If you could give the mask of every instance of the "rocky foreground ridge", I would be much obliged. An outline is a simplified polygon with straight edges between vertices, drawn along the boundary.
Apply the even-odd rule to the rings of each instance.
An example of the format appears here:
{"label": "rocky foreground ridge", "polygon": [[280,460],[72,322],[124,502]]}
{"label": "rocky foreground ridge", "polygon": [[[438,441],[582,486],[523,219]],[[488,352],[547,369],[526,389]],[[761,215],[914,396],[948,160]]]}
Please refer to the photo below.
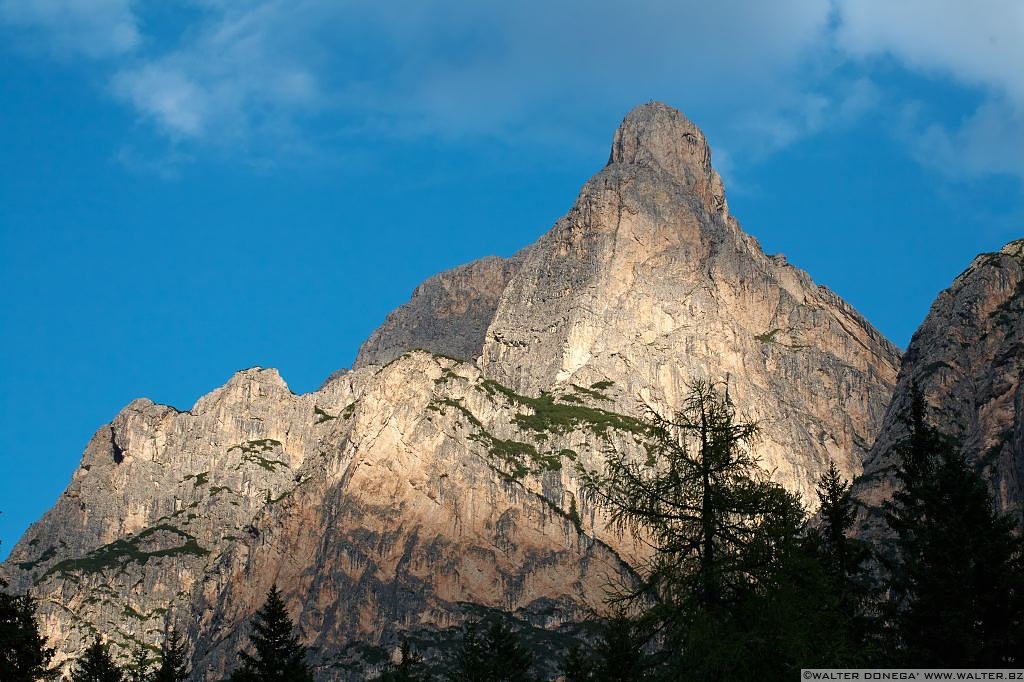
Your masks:
{"label": "rocky foreground ridge", "polygon": [[607,587],[628,582],[643,545],[611,531],[579,495],[578,467],[599,468],[607,447],[642,453],[641,402],[666,411],[679,403],[693,377],[727,382],[734,401],[762,425],[761,462],[781,483],[807,497],[830,458],[850,477],[859,474],[882,424],[899,366],[899,352],[846,303],[779,256],[767,256],[730,213],[703,134],[678,111],[652,102],[631,112],[616,132],[608,165],[585,184],[572,209],[545,235],[511,259],[486,259],[431,278],[364,343],[353,371],[336,373],[316,392],[295,396],[274,370],[246,369],[186,412],[136,399],[92,438],[65,494],[18,542],[3,570],[17,590],[31,589],[40,600],[44,631],[65,658],[79,653],[95,631],[109,634],[121,656],[138,644],[156,646],[170,622],[184,629],[194,653],[195,679],[218,679],[244,635],[237,627],[257,609],[272,581],[282,587],[304,641],[316,648],[321,679],[358,678],[372,673],[405,634],[426,652],[443,646],[442,632],[489,609],[513,613],[539,650],[555,650],[591,613],[603,611]]}
{"label": "rocky foreground ridge", "polygon": [[1024,301],[1024,240],[1015,240],[994,253],[981,254],[936,299],[905,353],[897,385],[881,431],[854,490],[866,513],[862,523],[875,533],[881,529],[882,503],[891,496],[898,462],[894,446],[905,437],[909,428],[900,416],[908,414],[915,384],[924,396],[929,423],[955,440],[968,458],[983,472],[1001,510],[1021,519],[1024,496]]}

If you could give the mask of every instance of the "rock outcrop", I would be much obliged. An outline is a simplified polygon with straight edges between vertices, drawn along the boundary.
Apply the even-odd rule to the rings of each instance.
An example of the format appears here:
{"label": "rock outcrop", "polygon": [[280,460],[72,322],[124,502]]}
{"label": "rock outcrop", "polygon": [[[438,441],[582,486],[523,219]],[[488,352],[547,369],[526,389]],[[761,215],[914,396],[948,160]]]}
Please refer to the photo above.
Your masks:
{"label": "rock outcrop", "polygon": [[907,426],[903,418],[909,414],[913,385],[917,385],[925,400],[928,421],[940,431],[956,439],[966,456],[982,470],[1002,511],[1021,517],[1024,488],[1024,311],[1024,240],[1015,240],[995,253],[980,254],[949,288],[939,295],[923,323],[913,337],[904,358],[896,389],[883,426],[855,492],[868,511],[867,526],[876,527],[881,519],[881,504],[891,496],[897,462],[894,446],[906,437]]}
{"label": "rock outcrop", "polygon": [[246,370],[184,412],[139,399],[93,437],[66,493],[18,542],[3,570],[15,589],[31,589],[40,598],[44,630],[67,661],[98,631],[110,635],[118,656],[159,641],[165,628],[176,623],[191,643],[196,680],[219,680],[245,636],[240,626],[258,607],[271,582],[280,585],[304,640],[315,648],[321,679],[360,679],[373,672],[405,635],[430,654],[443,650],[445,630],[488,610],[513,615],[539,650],[554,651],[588,614],[603,611],[608,586],[628,584],[644,544],[612,531],[579,494],[579,468],[600,468],[606,449],[643,453],[639,400],[666,410],[678,405],[694,377],[727,382],[732,398],[763,425],[758,451],[777,480],[806,496],[829,459],[854,476],[881,424],[898,366],[898,351],[850,307],[779,256],[767,256],[730,214],[703,134],[677,111],[653,102],[630,112],[615,136],[609,164],[585,185],[574,207],[548,234],[510,260],[485,259],[431,278],[363,345],[354,371],[336,373],[316,392],[294,396],[274,370]]}

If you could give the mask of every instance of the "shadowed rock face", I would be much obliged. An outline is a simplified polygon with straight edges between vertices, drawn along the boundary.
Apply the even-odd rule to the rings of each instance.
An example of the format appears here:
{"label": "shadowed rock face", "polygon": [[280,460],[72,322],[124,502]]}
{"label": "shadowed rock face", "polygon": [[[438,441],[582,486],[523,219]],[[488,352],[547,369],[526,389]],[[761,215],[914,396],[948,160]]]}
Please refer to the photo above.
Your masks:
{"label": "shadowed rock face", "polygon": [[304,640],[316,648],[321,679],[363,679],[408,635],[428,654],[441,651],[443,631],[486,609],[510,612],[527,624],[538,650],[554,651],[562,635],[591,613],[603,611],[607,586],[630,582],[629,564],[644,556],[643,544],[609,530],[602,514],[581,500],[577,467],[600,468],[607,448],[643,453],[637,398],[666,409],[678,405],[693,377],[727,381],[733,399],[764,426],[758,450],[778,480],[806,496],[830,457],[850,476],[860,472],[863,454],[878,430],[896,373],[898,352],[843,301],[777,256],[767,256],[730,215],[702,133],[677,111],[653,102],[630,112],[615,135],[609,164],[585,185],[573,209],[536,243],[510,259],[487,258],[431,278],[363,345],[354,371],[336,373],[316,392],[296,397],[274,370],[245,370],[185,412],[136,400],[93,437],[65,494],[23,537],[2,569],[17,590],[31,588],[40,599],[44,630],[65,658],[78,654],[97,631],[109,634],[120,657],[138,644],[155,645],[174,622],[193,644],[195,679],[219,679],[246,636],[240,626],[259,606],[272,582],[280,584]]}
{"label": "shadowed rock face", "polygon": [[505,287],[521,261],[521,256],[508,259],[488,257],[433,276],[416,288],[410,301],[389,314],[384,324],[373,333],[361,347],[353,366],[358,368],[373,364],[387,364],[406,351],[421,349],[462,360],[474,360],[480,353],[486,332]]}
{"label": "shadowed rock face", "polygon": [[1020,518],[1024,472],[1024,395],[1021,384],[1024,373],[1024,239],[1007,244],[999,252],[979,255],[934,302],[926,318],[913,337],[905,355],[894,396],[880,434],[854,492],[872,514],[867,523],[874,528],[880,521],[882,503],[891,496],[897,463],[894,446],[906,437],[907,428],[901,417],[908,414],[914,382],[925,397],[929,421],[941,431],[957,439],[966,455],[981,467],[1001,509]]}

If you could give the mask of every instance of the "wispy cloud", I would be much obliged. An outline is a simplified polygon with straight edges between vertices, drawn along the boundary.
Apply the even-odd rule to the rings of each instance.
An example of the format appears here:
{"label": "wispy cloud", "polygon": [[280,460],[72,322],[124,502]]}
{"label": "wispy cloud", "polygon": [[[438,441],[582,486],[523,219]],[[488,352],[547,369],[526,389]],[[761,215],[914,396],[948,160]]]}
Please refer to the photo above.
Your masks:
{"label": "wispy cloud", "polygon": [[900,93],[882,93],[872,76],[875,66],[884,63],[950,80],[981,92],[982,105],[958,126],[946,127],[920,113],[898,131],[921,162],[943,168],[956,157],[960,174],[1011,173],[1024,177],[1019,151],[1024,138],[1024,5],[1012,0],[967,3],[939,0],[833,0],[832,4],[787,0],[770,3],[636,0],[627,11],[611,0],[595,0],[585,5],[534,0],[511,3],[441,0],[431,3],[345,3],[332,0],[192,0],[197,10],[188,29],[164,42],[141,36],[137,8],[130,0],[0,0],[0,21],[23,35],[48,36],[55,51],[110,59],[110,92],[176,148],[249,147],[254,142],[291,145],[316,123],[352,138],[360,131],[399,137],[530,136],[567,142],[606,128],[609,115],[651,98],[665,99],[711,125],[732,161],[771,154],[803,138],[850,125],[877,108],[908,109]]}
{"label": "wispy cloud", "polygon": [[0,0],[0,26],[5,26],[19,37],[22,44],[31,49],[42,49],[61,57],[109,58],[132,51],[140,44],[141,38],[131,0]]}
{"label": "wispy cloud", "polygon": [[981,99],[977,109],[956,126],[928,120],[911,102],[903,102],[904,109],[915,113],[905,118],[902,132],[917,160],[952,178],[981,176],[996,172],[1024,177],[1024,68],[1024,4],[1015,0],[979,0],[968,3],[951,0],[840,0],[837,7],[841,18],[836,34],[837,45],[854,60],[867,61],[888,59],[909,70],[940,78],[948,78],[966,87],[976,89]]}

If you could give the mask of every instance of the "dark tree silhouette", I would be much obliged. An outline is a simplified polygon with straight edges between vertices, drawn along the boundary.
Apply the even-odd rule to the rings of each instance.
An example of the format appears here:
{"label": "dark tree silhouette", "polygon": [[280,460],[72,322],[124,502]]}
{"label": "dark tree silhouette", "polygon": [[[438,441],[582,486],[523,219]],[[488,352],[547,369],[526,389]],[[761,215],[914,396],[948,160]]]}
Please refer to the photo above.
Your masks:
{"label": "dark tree silhouette", "polygon": [[54,678],[57,673],[49,667],[56,650],[46,646],[46,640],[41,636],[36,619],[36,600],[29,595],[17,596],[0,591],[0,681],[21,682]]}
{"label": "dark tree silhouette", "polygon": [[129,682],[150,682],[153,674],[153,662],[146,649],[141,645],[137,647],[133,656],[125,671],[125,679]]}
{"label": "dark tree silhouette", "polygon": [[851,536],[855,513],[849,481],[843,479],[834,462],[830,462],[829,469],[821,475],[816,492],[819,503],[820,524],[809,533],[808,542],[816,546],[825,574],[821,599],[833,603],[836,620],[831,624],[833,640],[837,645],[843,645],[844,651],[835,651],[832,659],[825,662],[833,666],[862,666],[871,663],[884,663],[881,633],[882,622],[877,604],[881,596],[868,569],[872,554],[869,544]]}
{"label": "dark tree silhouette", "polygon": [[403,638],[400,654],[401,658],[397,664],[393,664],[378,678],[384,682],[425,682],[431,678],[421,655],[413,650],[408,640]]}
{"label": "dark tree silhouette", "polygon": [[584,682],[596,679],[594,673],[593,666],[589,658],[585,653],[581,645],[577,643],[572,645],[568,651],[562,665],[562,671],[565,682]]}
{"label": "dark tree silhouette", "polygon": [[152,682],[183,682],[189,679],[190,675],[186,651],[179,631],[173,626],[167,634],[163,645],[157,669],[152,678]]}
{"label": "dark tree silhouette", "polygon": [[[627,453],[611,452],[604,473],[582,472],[586,497],[609,510],[613,524],[649,542],[654,550],[642,573],[639,587],[622,597],[644,611],[638,622],[643,635],[661,642],[663,652],[671,652],[668,675],[680,675],[682,668],[705,668],[709,675],[725,674],[736,656],[723,653],[722,660],[708,659],[704,652],[716,652],[727,629],[740,627],[734,617],[739,601],[748,600],[753,589],[772,580],[780,553],[788,550],[802,529],[804,512],[799,500],[764,475],[749,447],[758,432],[755,424],[738,420],[732,400],[707,381],[695,381],[680,411],[669,417],[647,410],[647,461],[635,461]],[[704,662],[687,660],[694,655]]]}
{"label": "dark tree silhouette", "polygon": [[107,645],[97,636],[76,663],[71,675],[71,682],[124,682],[124,673],[114,662]]}
{"label": "dark tree silhouette", "polygon": [[249,640],[255,653],[251,654],[244,650],[239,652],[243,665],[228,678],[234,682],[313,682],[312,672],[304,660],[308,649],[300,644],[275,583],[268,593],[264,604],[253,618]]}
{"label": "dark tree silhouette", "polygon": [[1015,665],[1024,659],[1024,572],[1021,543],[1010,519],[997,513],[989,490],[979,473],[970,466],[956,444],[926,423],[924,398],[915,385],[909,418],[910,434],[900,448],[901,466],[897,473],[901,488],[887,507],[887,520],[897,535],[897,558],[893,565],[892,586],[895,599],[893,622],[897,636],[896,646],[907,664],[925,664],[936,667],[1001,667]]}
{"label": "dark tree silhouette", "polygon": [[480,624],[471,622],[466,624],[456,662],[458,673],[453,679],[471,682],[526,682],[533,679],[531,672],[533,661],[532,656],[518,639],[513,631],[501,621],[496,619],[484,631],[480,631]]}
{"label": "dark tree silhouette", "polygon": [[602,627],[601,636],[594,648],[593,679],[611,682],[626,682],[641,678],[643,674],[643,654],[641,638],[637,634],[633,621],[621,611],[605,622]]}
{"label": "dark tree silhouette", "polygon": [[828,470],[820,476],[816,493],[819,503],[819,514],[822,520],[819,530],[823,550],[830,568],[835,574],[845,576],[858,571],[861,563],[867,558],[860,553],[855,552],[848,534],[854,522],[855,512],[851,500],[851,488],[848,481],[843,479],[834,461],[830,461]]}

